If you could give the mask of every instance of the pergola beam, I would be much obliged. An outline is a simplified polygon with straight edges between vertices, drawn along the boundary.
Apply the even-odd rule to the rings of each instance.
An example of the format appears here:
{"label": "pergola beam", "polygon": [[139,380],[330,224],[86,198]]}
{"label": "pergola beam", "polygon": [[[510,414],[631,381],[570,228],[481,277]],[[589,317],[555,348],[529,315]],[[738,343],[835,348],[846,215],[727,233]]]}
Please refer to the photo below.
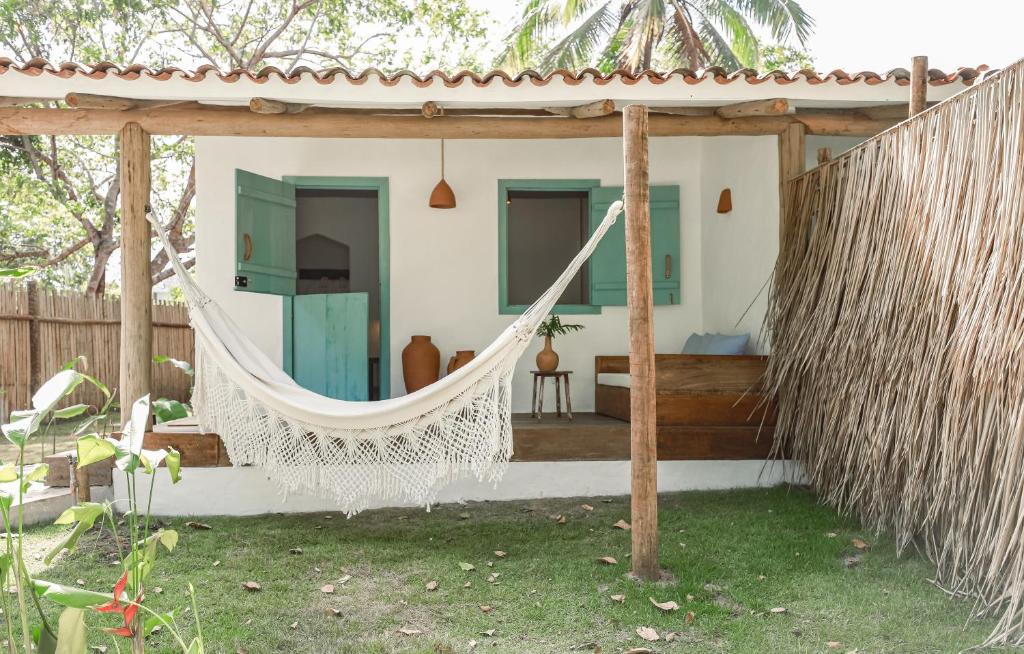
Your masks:
{"label": "pergola beam", "polygon": [[789,102],[785,99],[770,99],[768,100],[759,100],[726,105],[717,108],[714,113],[721,118],[735,118],[759,116],[776,116],[783,115],[789,112]]}
{"label": "pergola beam", "polygon": [[[310,108],[298,118],[288,114],[257,114],[244,107],[205,106],[191,103],[170,107],[122,110],[100,109],[0,108],[0,135],[93,135],[118,134],[127,123],[137,123],[149,134],[160,135],[358,138],[501,139],[618,137],[622,135],[622,120],[614,115],[578,120],[559,117],[503,117],[446,115],[428,119],[420,115],[374,115],[343,113],[338,110]],[[816,112],[728,119],[715,116],[651,115],[649,121],[649,136],[777,135],[795,122],[803,124],[808,134],[824,135],[871,136],[895,124],[895,120],[874,120],[849,112]]]}
{"label": "pergola beam", "polygon": [[310,105],[301,103],[292,103],[266,98],[255,97],[251,99],[248,104],[250,111],[259,114],[294,114],[303,112],[310,107]]}
{"label": "pergola beam", "polygon": [[119,111],[124,111],[136,109],[153,109],[186,104],[186,101],[174,100],[151,100],[71,92],[65,95],[64,103],[73,109],[101,109]]}
{"label": "pergola beam", "polygon": [[615,112],[615,101],[606,99],[572,107],[550,107],[545,110],[551,114],[579,119],[595,118],[610,115]]}

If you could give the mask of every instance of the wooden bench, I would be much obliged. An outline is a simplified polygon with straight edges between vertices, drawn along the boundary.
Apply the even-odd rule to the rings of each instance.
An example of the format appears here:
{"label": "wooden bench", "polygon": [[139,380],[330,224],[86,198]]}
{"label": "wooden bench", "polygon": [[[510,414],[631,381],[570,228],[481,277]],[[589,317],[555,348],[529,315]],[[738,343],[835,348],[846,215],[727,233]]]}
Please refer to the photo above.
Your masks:
{"label": "wooden bench", "polygon": [[[765,458],[770,452],[776,417],[775,406],[764,396],[762,379],[767,365],[767,357],[749,355],[656,355],[656,408],[659,450],[686,452],[685,458],[723,459],[744,459]],[[627,356],[596,356],[595,361],[595,410],[598,414],[628,421],[630,417],[630,389],[623,385],[603,383],[602,374],[629,375],[629,364]]]}

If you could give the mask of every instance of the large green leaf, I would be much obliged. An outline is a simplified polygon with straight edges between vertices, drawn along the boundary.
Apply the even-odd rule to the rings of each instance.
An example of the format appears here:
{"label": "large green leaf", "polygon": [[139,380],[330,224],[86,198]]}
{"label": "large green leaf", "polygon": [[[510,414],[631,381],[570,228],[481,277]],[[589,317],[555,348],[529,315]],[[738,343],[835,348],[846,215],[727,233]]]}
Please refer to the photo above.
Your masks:
{"label": "large green leaf", "polygon": [[27,276],[32,273],[35,269],[25,268],[0,268],[0,277],[13,278],[21,278]]}
{"label": "large green leaf", "polygon": [[18,468],[12,464],[6,464],[0,468],[0,483],[9,483],[18,480]]}
{"label": "large green leaf", "polygon": [[60,419],[66,419],[76,417],[84,413],[89,409],[89,405],[83,404],[77,404],[71,406],[56,410],[53,414],[54,417]]}
{"label": "large green leaf", "polygon": [[87,503],[67,509],[54,523],[60,525],[77,523],[71,531],[47,553],[44,559],[44,564],[49,565],[56,556],[64,549],[73,550],[83,534],[93,527],[97,519],[103,515],[107,509],[106,505],[95,503]]}
{"label": "large green leaf", "polygon": [[32,397],[33,408],[43,413],[50,411],[62,399],[68,396],[83,380],[82,374],[74,370],[62,370],[52,377],[40,387]]}
{"label": "large green leaf", "polygon": [[170,422],[169,421],[188,417],[189,413],[188,407],[180,401],[165,398],[161,398],[152,402],[155,417],[158,423]]}
{"label": "large green leaf", "polygon": [[10,423],[2,425],[0,429],[8,440],[19,448],[23,446],[28,439],[38,430],[42,420],[42,412],[34,410],[18,411],[11,412],[11,418],[13,419]]}
{"label": "large green leaf", "polygon": [[152,360],[156,363],[168,363],[179,369],[190,377],[194,376],[194,368],[189,362],[176,359],[163,355],[155,355]]}
{"label": "large green leaf", "polygon": [[146,474],[153,474],[156,468],[164,461],[168,454],[167,450],[146,450],[144,449],[139,457]]}
{"label": "large green leaf", "polygon": [[58,624],[58,637],[55,654],[86,654],[86,629],[83,610],[76,608],[66,608],[60,616]]}
{"label": "large green leaf", "polygon": [[173,448],[169,447],[167,449],[168,453],[166,459],[167,466],[171,479],[173,485],[179,482],[181,478],[180,472],[181,466],[180,453]]}
{"label": "large green leaf", "polygon": [[175,612],[173,610],[162,614],[152,615],[145,620],[143,632],[147,637],[152,634],[153,630],[157,627],[172,626]]}
{"label": "large green leaf", "polygon": [[112,594],[105,594],[37,579],[30,580],[38,597],[44,598],[62,606],[82,609],[94,607],[109,602],[112,598]]}
{"label": "large green leaf", "polygon": [[110,438],[102,438],[95,434],[90,434],[79,438],[76,442],[77,446],[78,466],[85,466],[114,457],[118,457],[118,442]]}
{"label": "large green leaf", "polygon": [[49,465],[44,463],[45,464],[39,464],[31,468],[24,476],[22,483],[22,487],[23,491],[27,491],[32,483],[44,481],[49,471]]}
{"label": "large green leaf", "polygon": [[127,439],[127,448],[130,453],[137,456],[141,454],[144,440],[146,425],[148,421],[150,413],[150,399],[148,394],[133,403],[130,416],[130,420],[125,426],[124,432]]}
{"label": "large green leaf", "polygon": [[33,639],[36,644],[36,651],[40,654],[56,654],[57,642],[56,637],[47,630],[43,629],[41,625],[36,627],[33,633]]}

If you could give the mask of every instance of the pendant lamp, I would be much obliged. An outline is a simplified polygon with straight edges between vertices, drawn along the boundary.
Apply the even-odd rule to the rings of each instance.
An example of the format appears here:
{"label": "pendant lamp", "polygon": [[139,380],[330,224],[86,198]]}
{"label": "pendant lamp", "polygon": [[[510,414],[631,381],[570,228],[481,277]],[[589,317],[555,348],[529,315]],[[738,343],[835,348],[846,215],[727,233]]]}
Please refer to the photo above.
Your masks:
{"label": "pendant lamp", "polygon": [[430,208],[447,209],[456,208],[456,201],[454,193],[444,177],[444,141],[442,138],[441,143],[441,179],[434,188],[429,199],[429,204]]}

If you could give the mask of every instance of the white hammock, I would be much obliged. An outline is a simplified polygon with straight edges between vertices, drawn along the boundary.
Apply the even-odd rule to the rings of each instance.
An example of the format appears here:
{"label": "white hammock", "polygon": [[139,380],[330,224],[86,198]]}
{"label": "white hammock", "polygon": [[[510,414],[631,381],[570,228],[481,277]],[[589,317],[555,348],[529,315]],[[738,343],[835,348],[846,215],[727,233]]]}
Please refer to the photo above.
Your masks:
{"label": "white hammock", "polygon": [[351,402],[324,397],[299,386],[250,341],[217,303],[203,293],[183,266],[157,219],[149,218],[162,242],[185,296],[196,337],[195,386],[191,403],[201,431],[219,434],[234,465],[258,465],[286,491],[330,497],[349,515],[386,500],[428,506],[446,483],[471,476],[481,481],[495,482],[502,476],[512,453],[511,382],[516,363],[561,294],[622,211],[622,201],[613,204],[592,236],[551,287],[472,361],[434,384],[403,397],[371,402]]}

